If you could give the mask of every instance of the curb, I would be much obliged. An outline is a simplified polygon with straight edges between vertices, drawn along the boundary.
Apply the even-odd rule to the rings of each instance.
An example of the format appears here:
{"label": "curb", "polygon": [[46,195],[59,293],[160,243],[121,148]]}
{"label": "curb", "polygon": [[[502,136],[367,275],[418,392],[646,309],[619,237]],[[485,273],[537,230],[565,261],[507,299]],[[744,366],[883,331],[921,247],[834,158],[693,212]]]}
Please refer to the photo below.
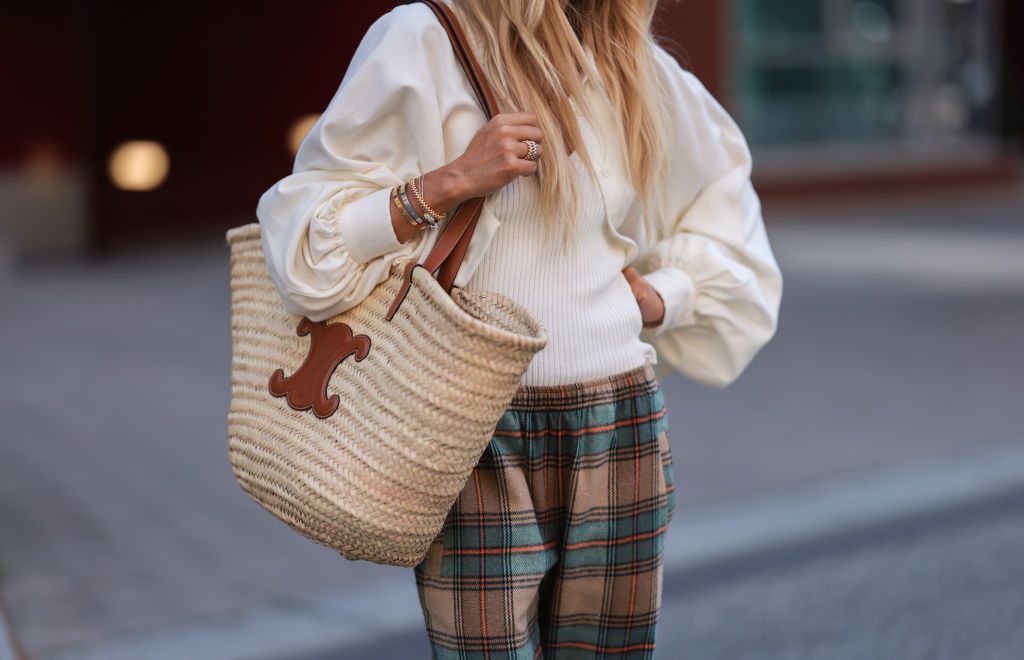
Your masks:
{"label": "curb", "polygon": [[26,660],[27,657],[21,648],[14,636],[13,630],[2,593],[0,593],[0,660]]}
{"label": "curb", "polygon": [[[667,585],[693,579],[715,580],[719,574],[762,563],[767,556],[801,557],[800,549],[839,538],[845,544],[881,528],[900,528],[916,520],[983,506],[1007,498],[1024,498],[1024,446],[1017,444],[904,468],[857,472],[825,483],[763,495],[756,501],[737,502],[675,517],[667,534],[664,559]],[[58,656],[63,660],[134,660],[141,657],[153,660],[199,657],[220,660],[265,660],[300,657],[362,646],[371,647],[379,639],[412,632],[424,625],[411,568],[405,577],[375,584],[371,592],[333,594],[287,610],[262,610],[245,613],[233,620],[210,623],[136,639],[124,639],[88,651]]]}
{"label": "curb", "polygon": [[1024,263],[1019,257],[1024,247],[1024,237],[1018,232],[937,230],[924,233],[915,228],[866,229],[845,224],[809,233],[804,227],[773,228],[773,245],[777,245],[777,257],[788,273],[800,279],[830,284],[875,282],[896,283],[903,288],[940,293],[968,293],[981,291],[1017,294],[1024,291]]}
{"label": "curb", "polygon": [[119,639],[87,650],[58,654],[57,660],[179,660],[183,658],[202,658],[206,660],[249,660],[279,658],[291,659],[374,642],[386,637],[406,633],[423,625],[412,569],[408,569],[407,579],[394,579],[379,582],[366,591],[339,593],[309,600],[305,604],[284,609],[265,609],[246,612],[234,618],[166,631],[144,637]]}
{"label": "curb", "polygon": [[713,567],[740,563],[753,557],[833,538],[848,538],[948,512],[985,506],[1009,497],[1024,496],[1024,446],[1015,444],[986,451],[921,463],[907,468],[861,471],[820,484],[766,495],[758,501],[708,508],[679,520],[668,533],[665,558],[666,573],[695,573]]}

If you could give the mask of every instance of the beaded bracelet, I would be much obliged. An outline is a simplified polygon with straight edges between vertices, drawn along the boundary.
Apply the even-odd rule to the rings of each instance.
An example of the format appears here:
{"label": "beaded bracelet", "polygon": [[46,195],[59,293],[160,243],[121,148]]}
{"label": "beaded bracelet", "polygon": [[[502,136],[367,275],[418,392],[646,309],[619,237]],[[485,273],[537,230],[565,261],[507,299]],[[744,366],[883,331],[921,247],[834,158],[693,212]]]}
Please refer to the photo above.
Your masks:
{"label": "beaded bracelet", "polygon": [[418,184],[415,178],[410,180],[409,184],[416,199],[424,209],[428,218],[432,218],[436,221],[445,216],[433,210],[425,201],[425,175],[420,175]]}
{"label": "beaded bracelet", "polygon": [[[433,227],[440,220],[431,210],[426,210],[430,208],[424,205],[424,210],[421,217]],[[419,190],[416,182],[416,178],[412,178],[406,185],[407,189],[410,189],[414,198],[418,201],[422,199],[422,195],[419,194]]]}

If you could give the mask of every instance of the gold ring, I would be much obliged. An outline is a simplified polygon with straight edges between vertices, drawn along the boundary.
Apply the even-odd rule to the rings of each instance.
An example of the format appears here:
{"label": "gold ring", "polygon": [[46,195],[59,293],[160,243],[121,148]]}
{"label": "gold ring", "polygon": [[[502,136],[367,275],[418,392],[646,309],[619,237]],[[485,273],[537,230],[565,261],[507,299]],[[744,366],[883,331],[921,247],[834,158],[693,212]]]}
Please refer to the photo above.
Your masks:
{"label": "gold ring", "polygon": [[531,161],[536,161],[538,157],[538,146],[536,142],[532,140],[522,140],[526,144],[528,148],[528,152],[524,159]]}

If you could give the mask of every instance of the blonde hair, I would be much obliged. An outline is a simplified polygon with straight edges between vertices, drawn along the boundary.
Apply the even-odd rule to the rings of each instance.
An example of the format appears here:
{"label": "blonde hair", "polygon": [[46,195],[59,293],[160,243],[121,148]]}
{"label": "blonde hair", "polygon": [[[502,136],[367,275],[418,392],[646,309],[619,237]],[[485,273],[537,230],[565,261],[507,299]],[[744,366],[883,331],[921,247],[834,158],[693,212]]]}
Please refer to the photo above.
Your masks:
{"label": "blonde hair", "polygon": [[[660,226],[661,207],[658,196],[663,192],[667,167],[668,117],[652,46],[651,24],[659,0],[457,0],[451,3],[466,26],[475,54],[488,79],[501,112],[534,111],[546,139],[537,177],[545,216],[545,232],[563,224],[562,244],[567,245],[581,200],[566,142],[573,147],[588,169],[594,171],[591,155],[586,152],[572,101],[576,101],[579,112],[588,118],[595,116],[583,89],[585,73],[604,86],[618,130],[612,135],[600,135],[601,140],[621,149],[631,182],[640,197],[646,220],[654,227]],[[586,52],[594,54],[595,71]]]}

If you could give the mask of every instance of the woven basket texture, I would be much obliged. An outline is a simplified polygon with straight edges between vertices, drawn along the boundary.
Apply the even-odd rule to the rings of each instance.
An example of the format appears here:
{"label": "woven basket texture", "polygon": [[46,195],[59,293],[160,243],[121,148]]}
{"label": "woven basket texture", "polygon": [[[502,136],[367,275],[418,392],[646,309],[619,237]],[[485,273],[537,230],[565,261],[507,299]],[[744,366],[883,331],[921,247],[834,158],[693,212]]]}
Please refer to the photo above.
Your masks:
{"label": "woven basket texture", "polygon": [[286,311],[267,268],[258,222],[231,229],[226,235],[231,253],[231,320],[233,347],[230,409],[228,415],[228,445],[231,467],[240,487],[265,509],[309,539],[338,550],[345,558],[406,567],[418,564],[441,529],[448,512],[482,454],[532,357],[547,343],[544,326],[521,305],[500,294],[453,288],[450,296],[422,266],[414,269],[411,289],[391,322],[384,318],[401,285],[404,262],[394,264],[389,277],[357,306],[327,321],[343,322],[371,339],[371,350],[361,362],[349,357],[340,364],[329,381],[328,394],[339,394],[341,403],[334,416],[321,420],[311,411],[297,411],[268,391],[269,376],[280,367],[289,376],[304,362],[311,338],[295,332],[301,317]]}

